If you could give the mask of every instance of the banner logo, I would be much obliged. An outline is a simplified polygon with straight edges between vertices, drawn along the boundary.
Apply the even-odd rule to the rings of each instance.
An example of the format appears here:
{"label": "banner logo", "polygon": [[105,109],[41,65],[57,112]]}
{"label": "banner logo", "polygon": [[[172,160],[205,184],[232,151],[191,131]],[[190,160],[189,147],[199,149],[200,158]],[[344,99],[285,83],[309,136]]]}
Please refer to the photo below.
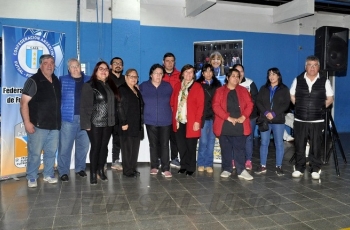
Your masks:
{"label": "banner logo", "polygon": [[36,73],[40,65],[39,60],[40,56],[44,54],[49,54],[55,57],[55,50],[51,45],[44,37],[36,35],[32,35],[23,38],[18,41],[13,51],[13,62],[16,69],[18,73],[27,78],[31,77],[32,75]]}

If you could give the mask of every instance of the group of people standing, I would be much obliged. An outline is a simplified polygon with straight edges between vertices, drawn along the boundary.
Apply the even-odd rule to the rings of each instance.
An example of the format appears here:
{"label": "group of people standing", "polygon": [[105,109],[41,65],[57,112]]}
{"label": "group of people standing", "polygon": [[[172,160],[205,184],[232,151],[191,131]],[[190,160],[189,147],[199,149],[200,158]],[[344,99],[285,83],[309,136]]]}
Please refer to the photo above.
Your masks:
{"label": "group of people standing", "polygon": [[[140,174],[137,170],[137,164],[140,142],[143,138],[145,125],[149,141],[151,166],[150,174],[155,175],[160,168],[162,176],[171,177],[170,166],[179,168],[178,172],[191,176],[198,170],[213,173],[213,153],[215,137],[219,137],[222,159],[222,170],[221,177],[229,177],[236,168],[238,177],[248,180],[254,179],[248,171],[252,169],[253,138],[256,122],[265,122],[268,126],[267,130],[261,132],[260,163],[255,173],[260,174],[266,173],[266,164],[271,131],[276,145],[276,172],[279,176],[283,175],[282,164],[284,153],[283,138],[285,115],[289,108],[290,100],[295,106],[295,121],[294,125],[296,156],[296,165],[292,177],[301,177],[306,169],[305,148],[308,140],[310,144],[310,171],[314,179],[319,179],[321,164],[320,144],[322,140],[323,117],[325,108],[333,102],[333,92],[328,79],[319,76],[319,59],[313,55],[306,59],[305,72],[295,79],[290,90],[282,81],[282,76],[278,68],[270,68],[267,72],[266,83],[258,90],[254,82],[244,76],[244,68],[240,63],[227,70],[223,86],[215,75],[223,73],[221,54],[215,51],[210,57],[209,63],[203,66],[197,80],[194,66],[187,64],[178,72],[175,67],[175,56],[171,53],[166,53],[163,58],[163,65],[157,64],[152,65],[149,72],[149,80],[138,85],[138,72],[134,69],[129,69],[122,75],[124,62],[120,57],[114,57],[109,64],[103,61],[97,63],[90,78],[82,72],[78,59],[69,59],[68,64],[69,74],[58,78],[54,75],[54,58],[50,55],[41,55],[39,71],[25,82],[21,102],[21,113],[28,137],[28,152],[27,171],[28,187],[37,187],[38,170],[40,165],[40,155],[43,150],[44,172],[44,182],[57,183],[54,173],[55,153],[58,148],[58,172],[62,181],[68,181],[72,149],[75,142],[75,172],[82,177],[87,176],[85,168],[86,156],[90,144],[90,184],[97,184],[98,178],[103,181],[108,180],[105,171],[110,137],[113,137],[112,169],[122,170],[126,177],[136,177]],[[120,149],[122,154],[122,165],[119,161]],[[195,157],[198,142],[198,158]],[[178,160],[179,152],[181,161]]]}
{"label": "group of people standing", "polygon": [[[54,57],[46,54],[40,57],[40,67],[37,73],[26,80],[23,90],[20,110],[28,137],[27,145],[28,149],[27,171],[28,187],[37,187],[38,171],[42,152],[44,167],[43,171],[44,181],[51,183],[57,183],[57,179],[54,175],[54,165],[58,148],[57,165],[58,173],[62,181],[69,181],[69,175],[73,145],[75,144],[75,173],[82,177],[86,177],[86,156],[91,144],[89,156],[90,160],[90,184],[97,184],[97,177],[103,181],[108,180],[104,172],[108,151],[108,143],[113,133],[113,159],[112,168],[123,171],[124,175],[129,176],[137,175],[136,167],[139,145],[143,132],[143,104],[142,97],[136,86],[138,79],[137,71],[133,69],[127,71],[126,76],[122,75],[123,67],[123,60],[117,57],[112,59],[110,65],[103,61],[97,63],[90,78],[81,71],[80,61],[73,58],[68,60],[68,75],[58,78],[54,75],[55,63]],[[120,148],[125,155],[123,162],[124,167],[120,166],[119,159]]]}

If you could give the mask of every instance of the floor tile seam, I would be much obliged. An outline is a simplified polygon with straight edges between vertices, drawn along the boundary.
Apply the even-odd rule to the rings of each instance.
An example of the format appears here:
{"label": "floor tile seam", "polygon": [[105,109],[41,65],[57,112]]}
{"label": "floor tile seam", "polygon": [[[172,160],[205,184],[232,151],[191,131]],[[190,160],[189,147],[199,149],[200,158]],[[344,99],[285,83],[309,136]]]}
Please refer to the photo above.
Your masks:
{"label": "floor tile seam", "polygon": [[[324,207],[328,207],[333,205],[337,205],[335,204],[330,204],[326,205],[326,204],[320,202],[319,199],[310,199],[316,202],[322,206]],[[344,203],[340,202],[333,199],[335,203],[339,202],[339,203],[347,205]],[[331,199],[333,198],[329,198],[327,199]]]}
{"label": "floor tile seam", "polygon": [[[350,221],[349,216],[350,214],[341,214],[343,215],[339,216],[324,218],[328,220],[329,219],[343,217],[349,219],[349,223]],[[349,227],[350,227],[350,226],[349,225]]]}
{"label": "floor tile seam", "polygon": [[[295,203],[297,202],[289,198],[284,196],[285,195],[278,195],[281,196],[285,199],[289,200],[291,202]],[[299,202],[304,200],[298,200]]]}
{"label": "floor tile seam", "polygon": [[[277,225],[278,227],[282,227],[283,226],[279,224],[271,218],[269,216],[271,215],[269,214],[270,215],[265,215],[254,217],[250,217],[253,218],[258,218],[264,216],[266,218],[267,218]],[[280,214],[282,213],[278,213],[276,214]]]}
{"label": "floor tile seam", "polygon": [[[77,215],[80,216],[79,227],[82,228],[82,214]],[[54,217],[52,229],[54,229],[57,216],[55,215]],[[75,226],[56,226],[59,227],[77,227]],[[70,215],[68,216],[72,216],[74,215]],[[75,214],[74,216],[76,216]],[[60,215],[59,217],[61,217]]]}
{"label": "floor tile seam", "polygon": [[[211,213],[210,213],[215,219],[215,221],[216,219],[218,223],[220,223],[220,225],[224,227],[226,229],[227,229],[221,222],[223,222],[216,217],[216,216]],[[242,218],[241,216],[240,218]],[[229,207],[228,206],[228,208],[229,208]]]}
{"label": "floor tile seam", "polygon": [[[289,214],[301,222],[305,222],[307,220],[302,220],[298,218],[298,217],[293,215],[293,212],[288,212],[288,214]],[[320,220],[325,218],[322,217],[320,217],[318,218],[312,220]]]}
{"label": "floor tile seam", "polygon": [[[137,219],[134,211],[131,207],[131,204],[129,203],[131,203],[127,196],[125,196],[126,198],[126,202],[127,200],[130,209],[132,213],[133,217],[136,222],[137,226],[139,226],[137,222]],[[139,228],[140,230],[140,227]]]}
{"label": "floor tile seam", "polygon": [[250,229],[257,229],[255,227],[246,220],[244,219],[246,218],[240,217],[239,219],[231,220],[225,220],[221,221],[220,223],[222,224],[221,225],[223,225],[223,223],[222,223],[221,222],[223,222],[236,221],[234,222],[239,221],[244,221],[249,224],[252,228]]}
{"label": "floor tile seam", "polygon": [[331,222],[324,218],[316,220],[314,220],[304,221],[303,223],[313,229],[318,230],[317,228],[314,228],[308,224],[306,223],[309,222],[313,222],[321,220],[325,220],[325,221],[329,222],[329,224],[333,225]]}
{"label": "floor tile seam", "polygon": [[212,222],[198,223],[191,223],[198,229],[196,226],[196,224],[207,224],[214,223],[218,223],[226,229],[228,228],[225,228],[219,220],[215,219],[216,220]]}

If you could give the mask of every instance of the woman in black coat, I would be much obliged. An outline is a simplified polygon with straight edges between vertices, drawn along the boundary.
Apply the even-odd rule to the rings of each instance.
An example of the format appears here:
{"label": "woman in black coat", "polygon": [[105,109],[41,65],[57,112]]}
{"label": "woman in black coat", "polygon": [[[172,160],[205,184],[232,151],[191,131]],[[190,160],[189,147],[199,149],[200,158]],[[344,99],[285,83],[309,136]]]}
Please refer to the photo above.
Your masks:
{"label": "woman in black coat", "polygon": [[136,170],[138,157],[139,152],[140,142],[143,138],[143,127],[144,123],[143,118],[143,109],[144,103],[140,92],[137,87],[135,87],[138,81],[138,72],[134,69],[127,69],[125,76],[125,80],[126,82],[119,87],[120,97],[120,102],[118,106],[119,124],[121,128],[120,136],[121,140],[122,166],[123,164],[123,174],[128,177],[136,177],[140,173]]}
{"label": "woman in black coat", "polygon": [[102,61],[97,63],[94,69],[90,80],[83,85],[81,96],[80,113],[81,120],[80,121],[81,129],[87,130],[87,132],[91,145],[89,156],[90,160],[90,184],[97,184],[97,174],[102,181],[106,181],[107,179],[103,169],[106,161],[108,150],[108,145],[113,127],[117,120],[116,105],[119,100],[119,93],[117,88],[111,79],[108,78],[109,72],[108,63]]}
{"label": "woman in black coat", "polygon": [[279,177],[283,175],[282,164],[284,153],[284,149],[283,136],[285,125],[285,112],[289,109],[290,101],[290,96],[288,87],[282,83],[282,76],[278,68],[270,68],[267,72],[267,80],[265,85],[261,87],[257,97],[256,105],[260,114],[258,120],[260,122],[267,122],[269,129],[266,131],[260,133],[261,137],[260,154],[260,160],[261,165],[255,173],[259,174],[266,173],[266,164],[268,152],[268,148],[270,141],[270,135],[272,130],[276,149],[276,167],[275,171]]}

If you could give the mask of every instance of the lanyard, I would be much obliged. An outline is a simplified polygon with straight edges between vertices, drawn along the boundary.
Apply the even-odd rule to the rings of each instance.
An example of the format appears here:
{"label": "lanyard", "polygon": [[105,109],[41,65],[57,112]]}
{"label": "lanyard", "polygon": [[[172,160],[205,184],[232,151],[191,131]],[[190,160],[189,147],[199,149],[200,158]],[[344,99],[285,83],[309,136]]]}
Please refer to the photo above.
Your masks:
{"label": "lanyard", "polygon": [[273,98],[276,91],[278,87],[279,86],[274,86],[273,89],[270,85],[269,87],[270,95],[271,110],[272,110],[273,104]]}

